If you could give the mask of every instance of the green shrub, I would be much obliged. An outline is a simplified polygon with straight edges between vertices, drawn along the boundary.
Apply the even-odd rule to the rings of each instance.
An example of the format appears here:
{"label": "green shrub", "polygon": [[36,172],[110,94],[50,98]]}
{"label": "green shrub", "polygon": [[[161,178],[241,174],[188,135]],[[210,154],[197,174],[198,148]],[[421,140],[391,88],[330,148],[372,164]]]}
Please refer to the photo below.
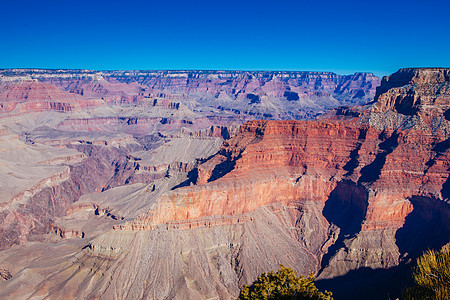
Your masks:
{"label": "green shrub", "polygon": [[296,272],[281,265],[277,272],[262,273],[251,286],[244,285],[239,296],[238,300],[250,300],[289,299],[303,299],[326,300],[333,300],[331,292],[324,291],[325,293],[320,292],[314,284],[314,277],[311,273],[307,279],[303,276],[298,277]]}
{"label": "green shrub", "polygon": [[429,299],[446,300],[450,299],[450,255],[448,249],[443,249],[440,251],[429,250],[417,259],[417,265],[414,269],[413,276],[415,286],[406,289],[403,293],[403,298],[408,300]]}

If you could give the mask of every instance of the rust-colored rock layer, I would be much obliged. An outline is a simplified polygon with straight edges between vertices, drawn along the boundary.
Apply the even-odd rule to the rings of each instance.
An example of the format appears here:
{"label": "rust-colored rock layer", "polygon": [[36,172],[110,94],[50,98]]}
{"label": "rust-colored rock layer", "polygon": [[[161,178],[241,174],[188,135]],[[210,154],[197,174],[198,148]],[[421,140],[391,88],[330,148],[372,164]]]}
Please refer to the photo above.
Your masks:
{"label": "rust-colored rock layer", "polygon": [[[157,208],[130,225],[132,227],[140,222],[154,224],[219,215],[231,215],[242,214],[254,210],[262,205],[278,202],[285,204],[303,199],[325,202],[339,181],[348,180],[364,186],[369,195],[367,212],[363,228],[367,230],[402,225],[405,217],[412,211],[412,205],[406,199],[415,196],[431,197],[442,200],[447,199],[446,191],[443,187],[448,177],[448,122],[443,116],[450,99],[447,92],[434,98],[432,103],[422,100],[421,104],[410,102],[404,109],[410,109],[416,106],[418,110],[415,115],[417,126],[378,129],[362,121],[366,117],[344,121],[251,121],[242,125],[237,136],[227,142],[218,154],[198,168],[198,186],[174,190],[162,198]],[[412,91],[423,99],[431,98],[428,80],[423,85],[418,84]],[[371,112],[375,115],[381,106],[386,107],[386,94],[382,94]],[[438,128],[432,124],[440,121]]]}
{"label": "rust-colored rock layer", "polygon": [[[33,75],[42,83],[55,85],[67,92],[87,98],[101,97],[112,109],[119,104],[146,107],[138,116],[111,114],[77,115],[54,123],[52,130],[41,128],[23,137],[28,143],[41,142],[51,145],[76,147],[85,157],[81,163],[70,167],[69,179],[36,195],[21,208],[2,215],[11,229],[22,222],[21,230],[33,228],[40,233],[53,232],[47,243],[28,243],[0,252],[0,266],[14,276],[1,283],[0,297],[29,298],[95,298],[202,299],[235,299],[242,285],[252,283],[261,272],[273,270],[284,264],[303,274],[314,272],[321,288],[332,290],[337,299],[398,298],[408,263],[428,248],[439,248],[449,242],[450,230],[450,149],[450,82],[448,69],[430,68],[426,69],[403,69],[384,79],[374,101],[364,106],[338,108],[321,119],[313,121],[249,121],[239,126],[222,126],[240,116],[239,121],[262,116],[273,108],[275,98],[283,109],[274,118],[287,119],[292,107],[309,97],[324,107],[341,96],[367,95],[373,92],[374,79],[368,74],[356,74],[347,79],[329,73],[299,72],[266,74],[257,72],[136,72],[82,73],[75,75],[38,73]],[[150,131],[154,135],[110,135],[116,139],[132,140],[125,143],[97,137],[99,131],[116,131],[138,134]],[[93,131],[91,141],[65,136],[59,130]],[[51,199],[54,211],[45,210],[46,199]],[[30,208],[35,218],[20,220]],[[302,111],[303,116],[314,116],[313,112]],[[55,139],[43,138],[48,131]],[[22,235],[13,233],[9,239]]]}
{"label": "rust-colored rock layer", "polygon": [[233,224],[253,220],[251,213],[262,207],[270,207],[275,204],[304,211],[306,203],[323,213],[316,222],[329,225],[328,230],[320,229],[315,237],[322,246],[318,253],[322,252],[320,278],[330,278],[364,266],[375,268],[390,268],[430,247],[438,247],[447,243],[450,235],[449,180],[450,157],[449,140],[450,127],[448,113],[450,102],[450,83],[447,69],[403,69],[383,81],[375,104],[364,108],[361,115],[342,118],[323,119],[319,121],[250,121],[242,125],[237,135],[225,143],[219,153],[197,167],[196,185],[177,189],[163,195],[153,209],[133,221],[114,227],[123,230],[181,229]]}

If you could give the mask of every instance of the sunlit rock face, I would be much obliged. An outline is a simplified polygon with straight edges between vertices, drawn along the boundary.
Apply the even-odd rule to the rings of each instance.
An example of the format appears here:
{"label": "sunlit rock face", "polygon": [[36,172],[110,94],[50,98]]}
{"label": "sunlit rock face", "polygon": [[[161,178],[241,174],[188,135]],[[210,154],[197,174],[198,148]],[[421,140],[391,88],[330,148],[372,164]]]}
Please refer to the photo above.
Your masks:
{"label": "sunlit rock face", "polygon": [[[374,98],[376,88],[380,83],[380,79],[370,73],[358,73],[343,76],[328,72],[225,71],[107,71],[67,70],[0,70],[0,99],[8,103],[0,112],[18,111],[27,109],[39,110],[46,109],[65,110],[104,105],[137,106],[156,106],[168,109],[183,110],[185,106],[211,119],[225,121],[231,119],[241,120],[256,119],[310,119],[324,112],[328,109],[339,105],[362,104]],[[19,104],[19,108],[14,107]]]}
{"label": "sunlit rock face", "polygon": [[[100,192],[119,186],[135,183],[149,184],[177,173],[180,177],[157,192],[180,185],[200,162],[217,152],[223,139],[228,139],[236,133],[240,124],[252,118],[307,118],[321,113],[327,108],[341,104],[366,102],[373,95],[380,80],[371,74],[361,73],[343,76],[328,72],[251,72],[197,71],[111,71],[14,69],[0,71],[0,112],[1,146],[3,150],[0,195],[2,220],[0,230],[5,238],[0,241],[0,249],[27,241],[28,237],[62,229],[54,224],[54,219],[66,215],[66,208],[85,194]],[[153,155],[150,150],[166,144],[172,155]],[[192,151],[193,155],[187,156],[182,152]],[[111,211],[105,207],[99,211]],[[266,114],[267,110],[276,113]]]}
{"label": "sunlit rock face", "polygon": [[[47,127],[34,128],[39,118],[8,128],[18,134],[20,129],[27,128],[27,134],[16,138],[26,149],[40,145],[70,152],[48,152],[50,162],[73,159],[64,178],[45,187],[52,193],[33,197],[24,206],[39,212],[31,218],[22,210],[14,210],[27,218],[22,223],[25,229],[42,224],[39,232],[9,234],[22,237],[21,244],[0,252],[0,269],[5,270],[0,291],[2,297],[135,299],[140,298],[232,299],[237,297],[241,286],[252,282],[261,272],[277,269],[281,263],[304,274],[311,272],[318,276],[320,287],[332,290],[338,298],[382,298],[398,296],[404,264],[428,248],[437,248],[449,242],[449,122],[450,86],[448,69],[404,69],[384,79],[375,96],[376,78],[369,74],[346,76],[313,72],[203,72],[199,71],[141,72],[36,72],[31,78],[75,96],[94,99],[100,95],[101,106],[80,111],[50,112],[52,119],[44,121]],[[284,120],[316,116],[317,112],[293,115],[292,109],[329,108],[335,100],[344,105],[313,121]],[[33,207],[45,207],[45,199],[50,199],[59,212],[45,214]],[[359,101],[370,101],[374,101],[362,106],[348,106]],[[68,187],[79,187],[83,192],[77,194]],[[258,118],[282,120],[248,120]]]}
{"label": "sunlit rock face", "polygon": [[[331,278],[365,267],[384,269],[394,267],[419,254],[428,247],[439,247],[448,242],[450,210],[448,204],[448,172],[449,164],[448,139],[449,125],[445,115],[450,103],[450,91],[445,69],[408,70],[398,72],[411,74],[412,82],[406,81],[378,96],[378,102],[362,110],[361,116],[317,121],[251,121],[242,125],[237,135],[226,142],[218,154],[198,167],[197,186],[178,189],[163,195],[153,209],[131,222],[116,226],[116,230],[133,230],[188,229],[254,222],[253,213],[262,207],[275,212],[295,208],[303,213],[292,220],[291,227],[295,228],[307,215],[305,205],[314,206],[314,211],[320,211],[314,225],[307,223],[315,229],[315,235],[308,236],[308,242],[317,246],[308,250],[315,254],[321,264],[315,267],[320,279]],[[403,103],[399,112],[395,105],[386,105],[387,98],[403,99],[403,91],[408,88],[422,101]],[[301,232],[313,231],[310,227],[302,227]],[[403,121],[395,127],[393,119]]]}

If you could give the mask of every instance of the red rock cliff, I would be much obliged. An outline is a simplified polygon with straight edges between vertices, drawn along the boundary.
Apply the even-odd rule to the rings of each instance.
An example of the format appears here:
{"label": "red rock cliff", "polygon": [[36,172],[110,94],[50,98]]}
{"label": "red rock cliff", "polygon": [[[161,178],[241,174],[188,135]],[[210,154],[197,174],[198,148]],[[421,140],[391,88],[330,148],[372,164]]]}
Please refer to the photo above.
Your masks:
{"label": "red rock cliff", "polygon": [[[450,231],[449,223],[442,221],[450,218],[448,178],[450,155],[448,144],[449,123],[446,115],[450,102],[448,69],[411,70],[402,70],[383,81],[386,92],[380,94],[376,103],[359,118],[342,121],[329,120],[315,121],[253,121],[245,123],[234,138],[226,142],[219,153],[198,168],[197,185],[172,191],[161,198],[154,209],[130,223],[117,227],[121,229],[150,230],[162,224],[170,224],[169,228],[190,228],[189,223],[211,226],[211,222],[200,222],[214,216],[242,216],[236,222],[244,220],[244,216],[260,207],[278,203],[284,205],[301,207],[305,201],[314,201],[329,224],[338,227],[340,231],[338,241],[349,235],[357,235],[353,243],[358,249],[349,257],[341,259],[353,260],[354,264],[334,268],[333,276],[365,264],[383,267],[399,264],[399,254],[411,253],[423,246],[411,246],[405,240],[412,233],[411,220],[421,220],[425,222],[436,222],[443,232],[431,244],[441,244]],[[364,258],[361,251],[377,251],[374,241],[381,237],[379,232],[390,232],[385,237],[393,246],[387,246],[382,251],[383,258]],[[383,113],[402,120],[397,127],[381,118]],[[331,256],[338,257],[341,250],[330,248],[329,257],[324,257],[324,264],[333,263]],[[404,91],[413,95],[421,101],[403,101],[405,96]],[[422,210],[427,210],[437,218],[433,221]],[[323,242],[325,254],[332,244]],[[366,249],[355,245],[366,242]],[[404,82],[395,78],[407,76]],[[400,102],[389,102],[394,97]]]}
{"label": "red rock cliff", "polygon": [[84,108],[97,106],[101,104],[100,100],[86,99],[78,95],[63,91],[52,85],[39,82],[35,80],[26,80],[24,81],[20,81],[2,82],[0,85],[0,115],[3,114],[9,115],[14,114],[19,114],[31,112],[39,112],[52,110],[62,112],[67,112]]}

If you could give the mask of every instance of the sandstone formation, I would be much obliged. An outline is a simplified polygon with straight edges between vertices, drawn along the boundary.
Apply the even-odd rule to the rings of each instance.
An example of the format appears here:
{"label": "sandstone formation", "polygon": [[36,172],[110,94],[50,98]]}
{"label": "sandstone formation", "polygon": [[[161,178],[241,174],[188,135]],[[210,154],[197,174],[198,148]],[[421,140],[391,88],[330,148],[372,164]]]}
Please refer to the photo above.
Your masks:
{"label": "sandstone formation", "polygon": [[63,91],[52,85],[41,83],[36,80],[16,80],[14,81],[7,81],[0,82],[0,117],[15,115],[33,112],[49,111],[52,110],[62,112],[68,112],[76,110],[80,110],[83,108],[99,106],[101,102],[100,100],[88,99]]}
{"label": "sandstone formation", "polygon": [[[82,103],[81,99],[95,106],[103,104],[135,107],[136,105],[165,107],[179,110],[180,103],[213,121],[223,120],[226,124],[233,120],[264,119],[309,119],[333,107],[346,104],[362,104],[372,99],[380,82],[379,78],[369,73],[359,73],[343,76],[328,72],[305,72],[223,71],[104,71],[100,72],[80,70],[0,70],[0,77],[4,83],[0,85],[0,99],[4,98],[16,100],[30,92],[20,91],[20,86],[14,94],[8,90],[9,82],[20,82],[19,86],[30,79],[34,85],[48,86],[60,89],[59,93],[65,91],[63,99],[70,95],[78,103]],[[35,91],[32,95],[41,95],[44,100],[52,93]],[[66,109],[71,105],[67,104],[58,107]]]}
{"label": "sandstone formation", "polygon": [[[368,73],[345,76],[319,72],[131,71],[41,71],[11,70],[4,74],[55,86],[76,97],[103,100],[102,105],[79,111],[49,111],[50,120],[35,112],[33,119],[11,126],[12,115],[3,121],[12,135],[26,129],[23,139],[24,147],[57,147],[62,151],[70,151],[82,161],[72,162],[50,155],[42,165],[69,169],[66,179],[56,185],[42,189],[19,209],[10,210],[30,233],[8,233],[21,239],[14,247],[0,251],[1,288],[0,297],[6,298],[171,299],[231,299],[237,297],[240,287],[253,281],[261,272],[277,269],[281,263],[304,274],[311,272],[318,276],[318,285],[334,292],[337,299],[397,297],[408,262],[429,247],[437,248],[449,242],[450,230],[449,182],[450,82],[448,69],[424,69],[403,69],[383,80],[375,95],[374,77]],[[256,118],[279,119],[311,117],[333,105],[345,104],[315,121],[275,120],[250,120],[236,130],[238,122]],[[375,97],[369,104],[356,108],[349,105]],[[47,199],[57,208],[43,214]]]}
{"label": "sandstone formation", "polygon": [[[348,118],[336,121],[328,120],[303,122],[295,121],[254,121],[244,124],[237,135],[226,143],[218,154],[198,167],[197,186],[181,188],[161,196],[155,208],[133,221],[114,226],[116,230],[131,230],[146,231],[201,228],[235,225],[255,221],[252,213],[264,206],[273,213],[282,210],[308,211],[304,208],[306,204],[323,213],[314,215],[318,226],[313,235],[305,235],[306,228],[300,227],[296,238],[304,243],[317,243],[307,248],[315,256],[317,264],[314,269],[320,279],[333,278],[365,267],[386,269],[397,266],[418,255],[428,247],[438,247],[447,243],[450,235],[450,208],[448,204],[448,179],[449,159],[448,144],[449,122],[444,118],[450,103],[449,82],[446,69],[408,70],[393,75],[394,79],[404,73],[413,75],[383,93],[379,92],[376,104],[367,109],[361,118]],[[421,100],[404,102],[404,92],[409,89],[409,95]],[[306,212],[291,223],[294,228],[306,217]],[[393,96],[401,105],[391,105]]]}
{"label": "sandstone formation", "polygon": [[[275,118],[286,117],[291,109],[302,110],[303,104],[299,101],[283,95],[295,86],[302,86],[302,99],[310,103],[314,114],[320,113],[324,107],[338,105],[348,99],[343,95],[352,94],[352,102],[365,102],[374,92],[379,79],[371,74],[360,74],[341,76],[331,73],[285,72],[153,71],[132,72],[116,71],[14,69],[0,71],[0,125],[3,131],[0,147],[4,147],[0,177],[4,178],[0,187],[3,219],[0,230],[5,238],[0,242],[0,248],[6,248],[14,244],[25,242],[30,235],[52,231],[54,219],[65,215],[67,207],[83,195],[106,190],[118,186],[135,183],[149,183],[170,176],[175,178],[160,191],[190,182],[195,166],[209,156],[219,147],[222,138],[229,139],[236,131],[240,123],[257,116],[249,111],[253,105],[246,95],[258,90],[261,95],[278,107],[279,114]],[[165,158],[148,151],[164,144],[173,154]],[[228,107],[240,107],[240,111],[219,108],[218,101],[225,97]],[[182,148],[193,153],[188,156],[174,153]],[[314,96],[317,91],[326,96],[321,98]],[[215,97],[221,90],[225,93],[223,97]],[[64,148],[71,149],[59,156],[55,153],[64,153]],[[47,210],[49,204],[53,209]]]}

